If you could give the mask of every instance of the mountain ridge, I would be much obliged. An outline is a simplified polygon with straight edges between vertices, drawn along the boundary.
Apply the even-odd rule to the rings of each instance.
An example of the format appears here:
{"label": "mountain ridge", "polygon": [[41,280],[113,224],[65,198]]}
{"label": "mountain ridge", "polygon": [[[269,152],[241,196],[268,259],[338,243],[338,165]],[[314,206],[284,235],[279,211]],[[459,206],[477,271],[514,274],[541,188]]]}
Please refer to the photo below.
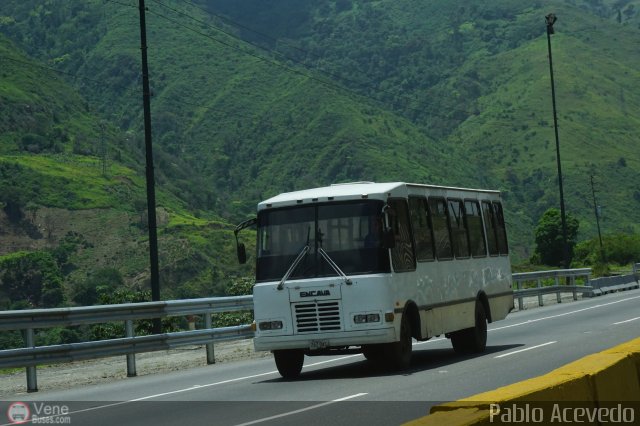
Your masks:
{"label": "mountain ridge", "polygon": [[[273,2],[187,1],[162,0],[148,3],[148,37],[152,92],[152,121],[159,206],[170,213],[164,234],[195,244],[198,261],[191,265],[184,255],[175,261],[176,295],[221,291],[204,282],[249,272],[233,267],[232,224],[253,214],[256,202],[280,192],[338,182],[390,180],[498,189],[504,194],[511,247],[515,260],[528,258],[533,244],[533,227],[545,209],[559,205],[544,16],[551,8],[560,16],[552,39],[559,115],[559,131],[568,211],[581,219],[581,239],[596,235],[589,176],[594,175],[604,231],[638,233],[640,220],[640,160],[633,148],[640,123],[640,58],[635,48],[640,37],[633,12],[617,23],[615,9],[629,11],[634,2],[540,2],[524,6],[514,0],[474,1],[463,7],[436,0],[420,7],[413,2],[367,1]],[[98,192],[112,185],[121,198],[111,197],[106,207],[129,212],[129,227],[143,227],[143,157],[138,14],[135,1],[67,3],[7,0],[0,8],[0,47],[27,53],[0,82],[0,108],[18,115],[24,108],[10,96],[16,87],[28,88],[30,104],[43,108],[45,127],[16,126],[0,119],[0,163],[19,163],[29,171],[29,162],[10,157],[42,156],[53,164],[63,158],[98,169],[81,179],[95,179],[106,162],[128,181],[94,186]],[[56,80],[66,80],[63,93],[74,93],[75,99],[61,104],[39,102],[35,96]],[[53,189],[43,186],[48,198],[30,198],[42,208],[64,207]],[[144,274],[143,251],[137,266],[127,271],[127,277]],[[214,238],[205,230],[210,222],[221,224],[220,234]],[[73,189],[74,207],[82,209],[82,189]],[[216,242],[203,241],[200,231]],[[142,231],[133,238],[143,244]],[[18,79],[10,88],[6,78]]]}

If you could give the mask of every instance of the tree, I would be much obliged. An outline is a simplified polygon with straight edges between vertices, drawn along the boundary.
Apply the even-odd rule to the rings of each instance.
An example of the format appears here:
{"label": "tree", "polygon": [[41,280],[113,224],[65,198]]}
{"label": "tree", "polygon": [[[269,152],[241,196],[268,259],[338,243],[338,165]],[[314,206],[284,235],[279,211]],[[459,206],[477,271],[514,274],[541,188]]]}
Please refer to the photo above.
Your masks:
{"label": "tree", "polygon": [[[236,312],[217,313],[212,315],[214,327],[234,326],[251,323],[254,320],[252,311],[242,311]],[[242,277],[236,277],[231,280],[231,284],[225,289],[225,294],[228,296],[236,296],[251,295],[253,291],[253,286],[255,282],[254,278]]]}
{"label": "tree", "polygon": [[[58,307],[64,303],[64,294],[62,288],[63,278],[59,267],[50,253],[45,251],[37,252],[17,252],[0,258],[0,287],[11,303],[8,309],[27,308],[47,308]],[[21,305],[12,305],[17,303]]]}
{"label": "tree", "polygon": [[[536,245],[534,257],[531,259],[532,263],[539,263],[550,266],[559,266],[563,265],[563,237],[561,215],[560,211],[554,208],[550,208],[543,214],[538,223],[535,230],[535,239]],[[579,221],[568,213],[566,217],[567,235],[567,241],[569,252],[569,264],[573,256],[573,251],[577,241],[577,236],[579,225]]]}
{"label": "tree", "polygon": [[74,292],[73,299],[75,303],[81,306],[91,306],[95,304],[99,301],[102,303],[119,303],[113,302],[110,298],[118,294],[126,301],[135,300],[145,300],[146,295],[139,296],[135,296],[131,293],[125,296],[121,293],[117,293],[117,290],[124,286],[124,281],[120,272],[114,268],[103,268],[98,270],[90,276],[83,282],[77,284]]}
{"label": "tree", "polygon": [[11,223],[18,223],[23,219],[24,215],[23,209],[25,202],[23,192],[18,186],[10,185],[10,186],[3,188],[2,194],[0,194],[0,202],[4,203],[3,209]]}

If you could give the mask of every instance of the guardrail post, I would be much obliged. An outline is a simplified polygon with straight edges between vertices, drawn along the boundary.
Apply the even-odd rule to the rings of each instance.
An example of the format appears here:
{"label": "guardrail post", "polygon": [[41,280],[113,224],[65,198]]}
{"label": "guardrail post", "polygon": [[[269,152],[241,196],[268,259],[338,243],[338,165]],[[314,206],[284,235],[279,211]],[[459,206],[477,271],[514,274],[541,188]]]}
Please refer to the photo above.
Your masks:
{"label": "guardrail post", "polygon": [[[590,287],[591,285],[590,279],[590,275],[591,271],[585,275],[585,280],[584,285]],[[593,288],[590,294],[590,297],[593,297],[594,295]],[[584,297],[584,292],[583,295]]]}
{"label": "guardrail post", "polygon": [[[212,343],[208,343],[207,345],[206,343],[206,348],[207,364],[215,364],[214,348],[214,344]],[[208,329],[212,329],[212,322],[211,313],[206,311],[205,316],[205,328]]]}
{"label": "guardrail post", "polygon": [[[538,298],[539,306],[544,306],[543,299],[543,295],[540,291],[538,294]],[[537,279],[537,288],[540,289],[541,289],[542,285],[541,284],[541,279]]]}
{"label": "guardrail post", "polygon": [[[519,296],[518,299],[519,310],[523,310],[524,308],[523,297]],[[518,280],[516,282],[517,290],[521,290],[522,286],[522,281]]]}
{"label": "guardrail post", "polygon": [[[559,282],[559,277],[557,274],[555,277],[555,285],[557,289],[557,294],[556,292],[557,298],[557,303],[561,303],[561,290]],[[566,281],[565,282],[566,284]]]}
{"label": "guardrail post", "polygon": [[573,300],[576,301],[578,300],[577,293],[576,282],[576,278],[575,276],[571,276],[571,283],[573,290]]}
{"label": "guardrail post", "polygon": [[[27,393],[38,392],[37,383],[37,379],[36,366],[30,366],[26,368],[27,384]],[[35,347],[34,330],[31,328],[27,328],[25,337],[26,343],[26,347]]]}
{"label": "guardrail post", "polygon": [[[136,368],[135,353],[126,355],[127,363],[127,377],[133,377],[137,376]],[[133,320],[125,320],[125,329],[126,337],[134,337],[134,333]]]}

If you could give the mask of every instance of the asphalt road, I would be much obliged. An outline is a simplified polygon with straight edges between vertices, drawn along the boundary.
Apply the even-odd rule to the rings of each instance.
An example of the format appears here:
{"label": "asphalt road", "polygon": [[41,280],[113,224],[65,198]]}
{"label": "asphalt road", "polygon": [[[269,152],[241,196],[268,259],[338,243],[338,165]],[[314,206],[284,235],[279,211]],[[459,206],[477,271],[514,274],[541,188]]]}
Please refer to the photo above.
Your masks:
{"label": "asphalt road", "polygon": [[[512,313],[505,320],[490,324],[486,353],[475,356],[457,356],[446,338],[435,338],[426,342],[415,342],[411,368],[401,373],[391,373],[374,368],[360,355],[307,358],[300,378],[291,382],[281,379],[271,358],[233,362],[165,374],[139,377],[111,383],[62,391],[42,392],[25,396],[21,401],[29,405],[31,412],[62,414],[48,421],[55,424],[92,425],[173,425],[178,424],[245,425],[395,425],[425,415],[433,404],[458,399],[537,376],[585,356],[633,339],[640,335],[640,289],[574,302],[558,304]],[[4,405],[0,410],[0,423],[6,420]]]}

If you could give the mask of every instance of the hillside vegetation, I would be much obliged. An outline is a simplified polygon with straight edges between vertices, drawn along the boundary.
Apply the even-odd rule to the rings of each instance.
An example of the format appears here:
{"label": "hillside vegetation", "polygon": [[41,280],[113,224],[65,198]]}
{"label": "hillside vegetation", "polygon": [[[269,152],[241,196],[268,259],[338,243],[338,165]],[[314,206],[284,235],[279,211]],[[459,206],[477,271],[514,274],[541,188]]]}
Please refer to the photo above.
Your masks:
{"label": "hillside vegetation", "polygon": [[[379,0],[149,0],[147,15],[155,169],[158,191],[163,297],[189,297],[222,294],[233,277],[251,272],[234,264],[232,224],[252,215],[258,201],[280,192],[336,182],[394,180],[497,189],[504,191],[510,240],[515,261],[527,259],[532,252],[534,225],[545,210],[559,205],[554,134],[544,16],[552,11],[559,16],[552,39],[561,150],[567,208],[580,222],[580,240],[595,237],[591,176],[603,216],[600,222],[605,233],[637,233],[640,229],[640,156],[637,149],[640,109],[640,33],[637,1],[576,0],[524,3],[514,0],[474,0],[463,5],[442,0],[426,2]],[[58,257],[67,304],[98,270],[115,269],[130,287],[146,289],[147,270],[144,167],[138,2],[133,0],[108,1],[4,0],[0,6],[0,115],[1,255],[48,250],[64,249],[66,256]]]}

